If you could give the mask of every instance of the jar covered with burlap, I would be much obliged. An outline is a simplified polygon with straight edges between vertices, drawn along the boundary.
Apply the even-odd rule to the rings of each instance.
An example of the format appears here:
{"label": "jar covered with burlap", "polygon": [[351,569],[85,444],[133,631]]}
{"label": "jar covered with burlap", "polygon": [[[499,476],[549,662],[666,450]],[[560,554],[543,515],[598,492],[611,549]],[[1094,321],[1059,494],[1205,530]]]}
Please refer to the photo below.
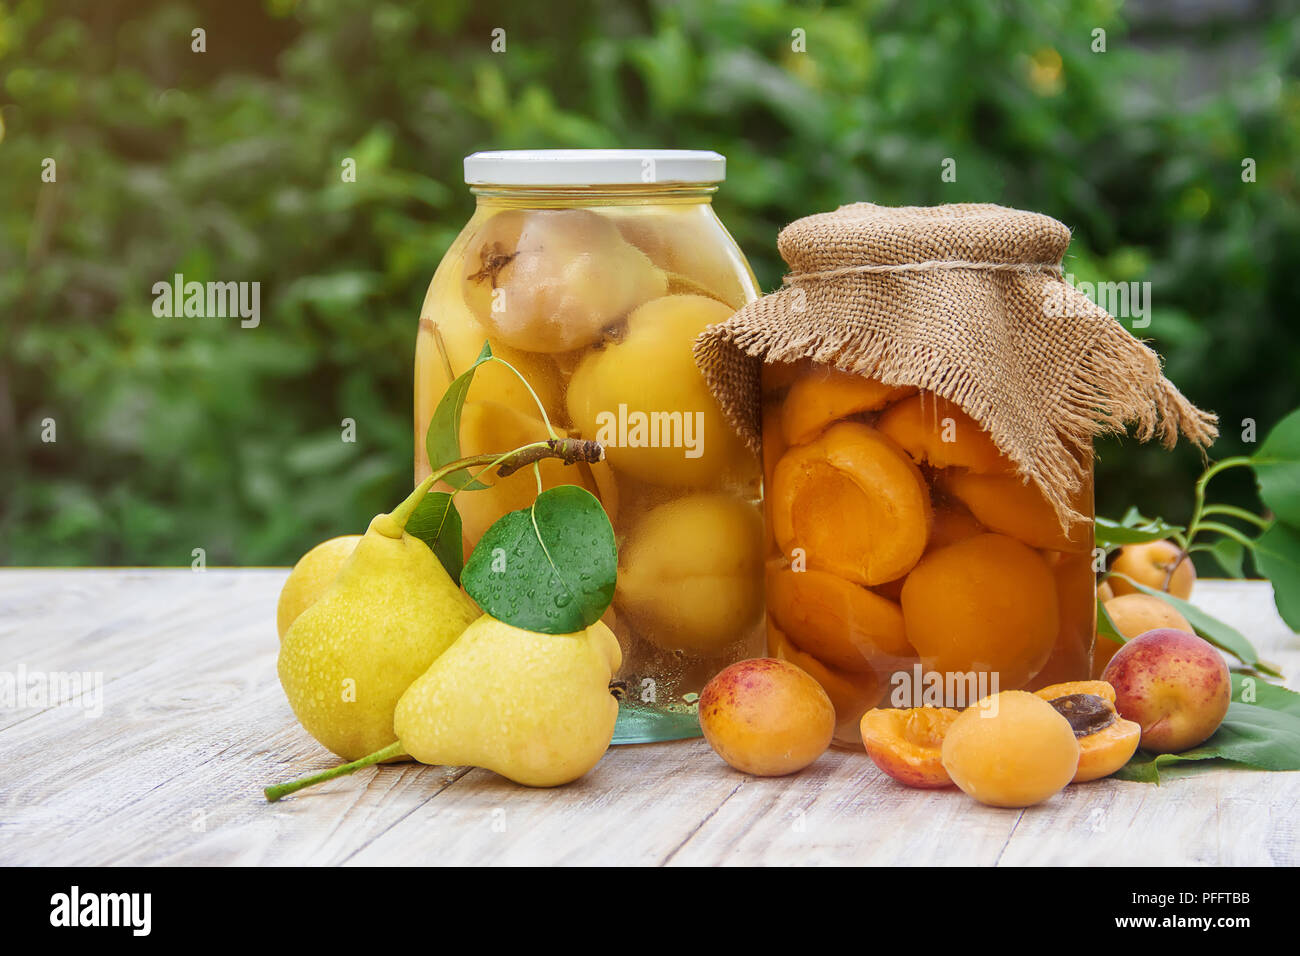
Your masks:
{"label": "jar covered with burlap", "polygon": [[763,455],[767,553],[766,596],[769,654],[794,662],[822,683],[836,709],[838,742],[860,744],[858,721],[871,707],[965,706],[992,692],[1088,679],[1096,624],[1092,444],[1098,433],[1134,425],[1137,436],[1173,442],[1180,430],[1201,445],[1214,439],[1214,417],[1194,408],[1162,374],[1158,356],[1061,278],[1070,230],[1050,217],[986,204],[897,209],[863,203],[797,221],[780,233],[779,248],[791,270],[782,289],[745,307],[696,341],[697,362],[739,434]]}

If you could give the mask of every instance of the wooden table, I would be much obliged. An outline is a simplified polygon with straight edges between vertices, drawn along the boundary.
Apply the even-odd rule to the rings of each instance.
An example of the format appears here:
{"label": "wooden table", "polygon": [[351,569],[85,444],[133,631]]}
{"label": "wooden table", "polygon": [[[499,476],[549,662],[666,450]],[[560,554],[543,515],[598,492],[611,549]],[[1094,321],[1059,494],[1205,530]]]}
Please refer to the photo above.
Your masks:
{"label": "wooden table", "polygon": [[[274,608],[285,570],[0,570],[0,674],[70,672],[102,674],[102,715],[77,705],[0,706],[0,865],[19,864],[890,864],[1297,864],[1300,860],[1300,775],[1223,768],[1168,772],[1162,786],[1110,781],[1072,787],[1044,805],[1019,812],[983,808],[956,791],[914,792],[894,783],[860,753],[831,751],[797,777],[751,778],[727,768],[702,741],[612,748],[592,774],[557,790],[526,790],[486,771],[401,765],[369,769],[268,806],[260,787],[335,763],[295,722],[276,681]],[[1294,680],[1300,672],[1300,642],[1277,618],[1266,583],[1200,582],[1195,597],[1202,608],[1235,624]]]}

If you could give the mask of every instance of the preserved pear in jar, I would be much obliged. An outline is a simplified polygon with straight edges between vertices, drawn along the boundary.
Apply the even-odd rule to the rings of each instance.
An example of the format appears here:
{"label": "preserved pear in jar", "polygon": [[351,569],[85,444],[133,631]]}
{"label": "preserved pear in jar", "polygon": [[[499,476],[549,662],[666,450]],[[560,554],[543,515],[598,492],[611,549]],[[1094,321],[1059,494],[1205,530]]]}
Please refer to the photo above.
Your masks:
{"label": "preserved pear in jar", "polygon": [[624,693],[615,743],[698,736],[695,701],[704,684],[723,666],[764,652],[761,466],[721,413],[691,355],[696,336],[759,295],[752,271],[711,207],[711,195],[723,179],[724,159],[707,151],[564,151],[485,152],[466,159],[466,178],[478,200],[474,214],[441,261],[431,283],[420,315],[415,368],[415,480],[431,473],[424,439],[435,409],[452,380],[474,365],[486,343],[495,358],[476,367],[459,426],[462,455],[501,451],[548,437],[547,421],[558,435],[600,440],[606,448],[604,461],[566,466],[552,459],[504,478],[479,477],[491,487],[456,493],[467,554],[492,523],[509,511],[529,507],[540,488],[573,483],[596,495],[612,521],[620,551],[618,584],[606,619],[622,644]]}

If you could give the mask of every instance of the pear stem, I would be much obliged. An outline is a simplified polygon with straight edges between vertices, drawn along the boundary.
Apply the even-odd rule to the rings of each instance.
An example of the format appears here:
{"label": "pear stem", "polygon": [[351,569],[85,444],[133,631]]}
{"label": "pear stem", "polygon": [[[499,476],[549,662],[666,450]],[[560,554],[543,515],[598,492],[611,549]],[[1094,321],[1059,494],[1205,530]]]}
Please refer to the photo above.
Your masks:
{"label": "pear stem", "polygon": [[403,755],[405,751],[399,740],[380,750],[352,762],[298,778],[288,782],[267,787],[263,791],[268,802],[276,802],[285,796],[323,781],[350,774],[358,770],[391,758]]}
{"label": "pear stem", "polygon": [[430,475],[423,480],[404,501],[390,512],[390,516],[399,528],[404,529],[409,519],[421,502],[434,482],[436,476]]}
{"label": "pear stem", "polygon": [[548,458],[558,458],[565,464],[598,462],[604,458],[604,446],[598,441],[569,438],[556,438],[526,444],[505,453],[488,453],[461,458],[435,470],[419,484],[409,496],[388,514],[402,529],[432,486],[449,475],[464,469],[481,466],[486,470],[495,468],[499,477],[507,477],[522,468]]}

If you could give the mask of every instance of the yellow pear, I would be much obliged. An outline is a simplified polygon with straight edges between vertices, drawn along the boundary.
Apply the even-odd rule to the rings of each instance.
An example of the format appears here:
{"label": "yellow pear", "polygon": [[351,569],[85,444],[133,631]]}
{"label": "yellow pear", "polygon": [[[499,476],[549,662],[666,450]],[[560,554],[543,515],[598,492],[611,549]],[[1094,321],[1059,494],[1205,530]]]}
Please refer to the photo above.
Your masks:
{"label": "yellow pear", "polygon": [[479,614],[476,605],[453,582],[425,542],[404,532],[405,524],[428,488],[425,482],[392,513],[375,516],[347,562],[319,599],[298,616],[282,639],[278,665],[280,681],[297,719],[316,740],[344,759],[353,760],[384,747],[394,741],[393,712],[401,695]]}
{"label": "yellow pear", "polygon": [[558,635],[530,632],[482,615],[401,696],[394,719],[396,735],[406,753],[425,764],[483,767],[526,786],[549,787],[574,781],[595,766],[611,742],[618,711],[617,702],[608,689],[610,680],[622,662],[618,642],[608,627],[599,621],[582,632]]}
{"label": "yellow pear", "polygon": [[334,579],[361,539],[361,535],[352,534],[335,537],[318,544],[301,557],[291,571],[281,591],[277,608],[277,627],[281,640],[295,619],[308,607],[316,601]]}

